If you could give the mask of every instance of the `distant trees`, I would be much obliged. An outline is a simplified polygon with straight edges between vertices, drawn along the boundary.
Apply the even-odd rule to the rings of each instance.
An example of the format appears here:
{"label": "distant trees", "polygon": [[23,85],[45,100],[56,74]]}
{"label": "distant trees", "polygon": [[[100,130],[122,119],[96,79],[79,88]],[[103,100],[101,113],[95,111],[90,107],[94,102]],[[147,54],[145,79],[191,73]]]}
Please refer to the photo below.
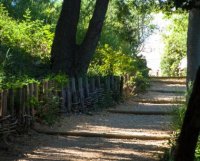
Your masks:
{"label": "distant trees", "polygon": [[9,17],[10,15],[12,18],[20,20],[24,18],[24,14],[27,10],[31,11],[30,15],[33,20],[42,20],[43,22],[51,24],[56,22],[60,11],[60,8],[61,2],[60,2],[56,0],[1,0],[0,3],[4,5],[9,13]]}
{"label": "distant trees", "polygon": [[169,21],[170,19],[170,23],[167,28],[167,32],[163,35],[164,44],[165,42],[164,52],[161,59],[161,65],[162,75],[169,76],[179,76],[180,73],[179,68],[180,61],[185,57],[186,57],[187,43],[187,37],[188,17],[188,13],[186,12],[183,12],[179,13],[175,13],[169,16],[166,16]]}
{"label": "distant trees", "polygon": [[194,81],[197,70],[200,64],[200,35],[200,1],[198,0],[170,0],[166,1],[160,1],[161,5],[164,9],[165,10],[167,10],[167,13],[173,13],[174,9],[174,7],[179,8],[180,8],[189,12],[188,26],[187,37],[187,64],[188,62],[187,71],[187,85],[190,81]]}
{"label": "distant trees", "polygon": [[177,8],[181,8],[189,11],[188,33],[187,38],[187,56],[188,60],[187,75],[187,82],[194,81],[195,79],[196,74],[197,70],[200,65],[200,1],[198,0],[174,0],[175,4],[175,5]]}

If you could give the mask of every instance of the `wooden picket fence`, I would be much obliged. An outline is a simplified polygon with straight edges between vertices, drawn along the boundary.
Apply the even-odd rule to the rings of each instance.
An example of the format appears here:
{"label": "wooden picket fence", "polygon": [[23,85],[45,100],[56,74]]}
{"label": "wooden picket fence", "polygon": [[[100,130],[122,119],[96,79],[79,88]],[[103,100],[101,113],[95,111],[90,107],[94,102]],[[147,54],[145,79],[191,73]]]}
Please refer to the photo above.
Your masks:
{"label": "wooden picket fence", "polygon": [[114,76],[108,76],[106,77],[89,77],[74,79],[76,78],[70,78],[68,83],[61,87],[54,81],[43,81],[39,84],[35,83],[31,83],[20,88],[16,89],[7,89],[0,91],[0,134],[9,133],[20,127],[23,129],[27,129],[32,125],[35,113],[37,112],[35,105],[30,103],[32,98],[39,102],[45,100],[43,98],[52,97],[52,93],[60,98],[60,113],[67,114],[80,113],[84,113],[97,108],[99,104],[103,105],[110,95],[111,98],[115,100],[122,96],[123,84],[123,78]]}

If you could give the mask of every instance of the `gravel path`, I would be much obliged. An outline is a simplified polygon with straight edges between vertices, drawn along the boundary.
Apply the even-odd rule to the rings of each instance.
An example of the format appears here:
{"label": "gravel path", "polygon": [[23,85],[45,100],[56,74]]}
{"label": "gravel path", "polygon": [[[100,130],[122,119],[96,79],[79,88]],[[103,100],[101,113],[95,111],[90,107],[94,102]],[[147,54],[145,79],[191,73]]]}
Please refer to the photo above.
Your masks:
{"label": "gravel path", "polygon": [[[18,137],[13,139],[17,146],[14,147],[15,151],[13,154],[8,156],[6,153],[0,154],[0,161],[14,160],[25,161],[78,161],[115,160],[144,161],[160,161],[159,157],[163,154],[164,150],[168,147],[168,139],[147,139],[139,139],[135,138],[129,139],[122,139],[113,137],[109,138],[103,137],[89,137],[57,135],[48,135],[31,132],[30,135],[24,136],[20,138]],[[63,117],[60,122],[51,127],[36,125],[37,129],[42,131],[55,132],[87,133],[92,134],[110,135],[123,136],[144,136],[148,137],[150,136],[157,137],[164,136],[169,137],[172,132],[170,128],[170,124],[172,120],[172,115],[139,115],[116,113],[111,113],[105,110],[104,112],[95,113],[91,116],[87,115],[78,115],[67,117]],[[157,104],[134,102],[135,97],[111,110],[120,111],[143,111],[147,112],[156,111],[172,111],[178,107],[171,104]],[[164,99],[171,100],[184,95],[181,93],[171,93],[155,92],[150,91],[138,97],[145,99]],[[164,82],[153,82],[150,90],[164,90],[173,91],[184,91],[185,89],[184,85],[172,84],[174,85]]]}
{"label": "gravel path", "polygon": [[186,90],[186,86],[183,84],[171,84],[159,82],[152,82],[151,85],[150,90],[155,90],[170,91],[176,92],[180,91],[184,92]]}

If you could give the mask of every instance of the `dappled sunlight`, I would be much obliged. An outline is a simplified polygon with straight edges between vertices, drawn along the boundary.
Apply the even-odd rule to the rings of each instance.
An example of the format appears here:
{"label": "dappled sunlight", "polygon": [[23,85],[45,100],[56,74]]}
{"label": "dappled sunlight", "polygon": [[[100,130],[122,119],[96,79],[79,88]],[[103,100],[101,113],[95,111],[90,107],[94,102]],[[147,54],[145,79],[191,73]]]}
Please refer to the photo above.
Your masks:
{"label": "dappled sunlight", "polygon": [[185,114],[181,106],[186,106],[186,94],[189,95],[189,81],[193,82],[196,70],[200,62],[197,55],[200,51],[196,42],[200,42],[194,35],[199,26],[192,22],[200,15],[196,10],[200,5],[195,3],[190,4],[183,1],[179,3],[172,3],[178,0],[144,0],[67,0],[0,0],[0,111],[0,161],[105,161],[159,161],[165,154],[170,155],[168,149],[178,141],[175,149],[179,149],[183,139],[177,139],[173,127],[180,125]]}
{"label": "dappled sunlight", "polygon": [[[139,159],[143,161],[150,159],[155,160],[151,157],[162,153],[162,151],[166,146],[163,141],[155,141],[149,142],[134,140],[113,139],[93,138],[71,137],[58,137],[55,145],[54,141],[56,140],[52,140],[52,146],[45,146],[39,147],[31,152],[27,153],[27,160],[55,160],[53,161],[60,160],[99,160],[97,159],[104,160],[128,160]],[[77,141],[79,144],[78,148],[76,145]]]}
{"label": "dappled sunlight", "polygon": [[[152,135],[154,134],[161,135],[165,134],[166,136],[166,133],[170,134],[170,131],[168,131],[164,129],[159,130],[155,129],[152,129],[152,125],[145,125],[145,128],[140,126],[136,128],[132,129],[134,128],[127,129],[123,128],[114,128],[110,126],[106,126],[90,125],[87,124],[86,126],[84,125],[79,125],[74,128],[75,129],[70,130],[70,132],[84,132],[105,133],[119,134],[130,135]],[[166,122],[161,122],[162,124],[166,124]]]}
{"label": "dappled sunlight", "polygon": [[[158,160],[158,155],[162,155],[165,150],[169,147],[168,141],[165,139],[171,137],[172,131],[171,129],[172,115],[140,115],[115,113],[111,113],[106,110],[99,112],[95,112],[90,115],[74,115],[67,117],[63,117],[60,122],[51,127],[47,127],[39,125],[36,127],[43,130],[62,133],[62,136],[58,136],[52,143],[48,143],[46,147],[44,146],[34,151],[29,153],[29,157],[33,160],[38,160],[35,158],[44,158],[48,159],[49,155],[54,161],[58,157],[62,160],[130,160],[145,161],[149,160],[154,161]],[[134,102],[134,99],[130,99],[125,103],[119,105],[111,110],[144,111],[171,111],[175,108],[174,104],[167,104],[138,103]],[[144,94],[145,98],[153,93],[156,98],[161,96],[169,98],[168,96],[177,97],[177,93],[171,93],[173,94],[166,93],[153,92]],[[85,137],[68,137],[70,136],[87,136]],[[173,86],[169,86],[171,89]],[[168,88],[167,84],[165,87]],[[120,137],[123,136],[123,139]]]}
{"label": "dappled sunlight", "polygon": [[[23,147],[24,157],[19,157],[19,160],[48,161],[61,161],[59,160],[68,161],[107,160],[148,161],[158,161],[158,156],[162,156],[163,152],[170,146],[168,140],[171,136],[172,132],[171,127],[172,115],[136,115],[129,113],[124,114],[120,113],[112,113],[106,109],[99,112],[94,112],[89,115],[77,114],[76,115],[64,116],[54,125],[50,126],[42,125],[37,123],[34,128],[42,132],[47,132],[52,135],[34,134],[31,139],[25,139]],[[172,104],[164,105],[166,104],[136,103],[132,98],[125,103],[118,105],[111,110],[115,110],[140,111],[138,110],[149,112],[152,110],[157,111],[173,110],[176,107]],[[161,94],[158,91],[157,96]]]}
{"label": "dappled sunlight", "polygon": [[170,91],[181,91],[185,92],[186,90],[186,86],[183,84],[169,84],[165,83],[155,82],[154,84],[153,82],[150,88],[150,90],[155,90]]}
{"label": "dappled sunlight", "polygon": [[64,118],[59,124],[60,125],[55,125],[50,128],[39,125],[37,128],[39,129],[46,130],[64,132],[84,132],[105,133],[123,134],[134,135],[165,135],[170,133],[170,124],[171,116],[147,116],[149,117],[134,115],[112,114],[106,113],[105,113],[97,115],[91,116],[80,115],[82,116],[73,116]]}

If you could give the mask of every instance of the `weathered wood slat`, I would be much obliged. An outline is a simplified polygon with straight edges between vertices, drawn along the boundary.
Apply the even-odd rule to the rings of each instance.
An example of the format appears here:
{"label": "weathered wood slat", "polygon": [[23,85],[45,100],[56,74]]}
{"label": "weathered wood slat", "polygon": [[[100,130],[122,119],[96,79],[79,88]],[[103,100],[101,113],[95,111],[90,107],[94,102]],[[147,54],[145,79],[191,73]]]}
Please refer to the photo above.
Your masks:
{"label": "weathered wood slat", "polygon": [[0,95],[0,117],[3,117],[3,100],[2,102],[3,98],[3,92],[1,90]]}
{"label": "weathered wood slat", "polygon": [[6,116],[7,114],[7,100],[8,90],[4,90],[3,93],[3,116]]}
{"label": "weathered wood slat", "polygon": [[72,103],[72,96],[70,88],[70,87],[69,83],[66,88],[66,92],[67,98],[66,97],[67,101],[66,99],[67,103],[67,109],[68,113],[71,113]]}
{"label": "weathered wood slat", "polygon": [[12,116],[14,116],[15,111],[14,113],[15,109],[14,111],[14,105],[15,97],[14,99],[15,94],[14,96],[14,90],[13,89],[9,89],[8,92],[8,99],[9,103],[8,101],[9,111]]}
{"label": "weathered wood slat", "polygon": [[82,78],[78,78],[78,88],[80,99],[80,104],[83,111],[85,110],[84,100],[84,96],[83,83],[83,79]]}

